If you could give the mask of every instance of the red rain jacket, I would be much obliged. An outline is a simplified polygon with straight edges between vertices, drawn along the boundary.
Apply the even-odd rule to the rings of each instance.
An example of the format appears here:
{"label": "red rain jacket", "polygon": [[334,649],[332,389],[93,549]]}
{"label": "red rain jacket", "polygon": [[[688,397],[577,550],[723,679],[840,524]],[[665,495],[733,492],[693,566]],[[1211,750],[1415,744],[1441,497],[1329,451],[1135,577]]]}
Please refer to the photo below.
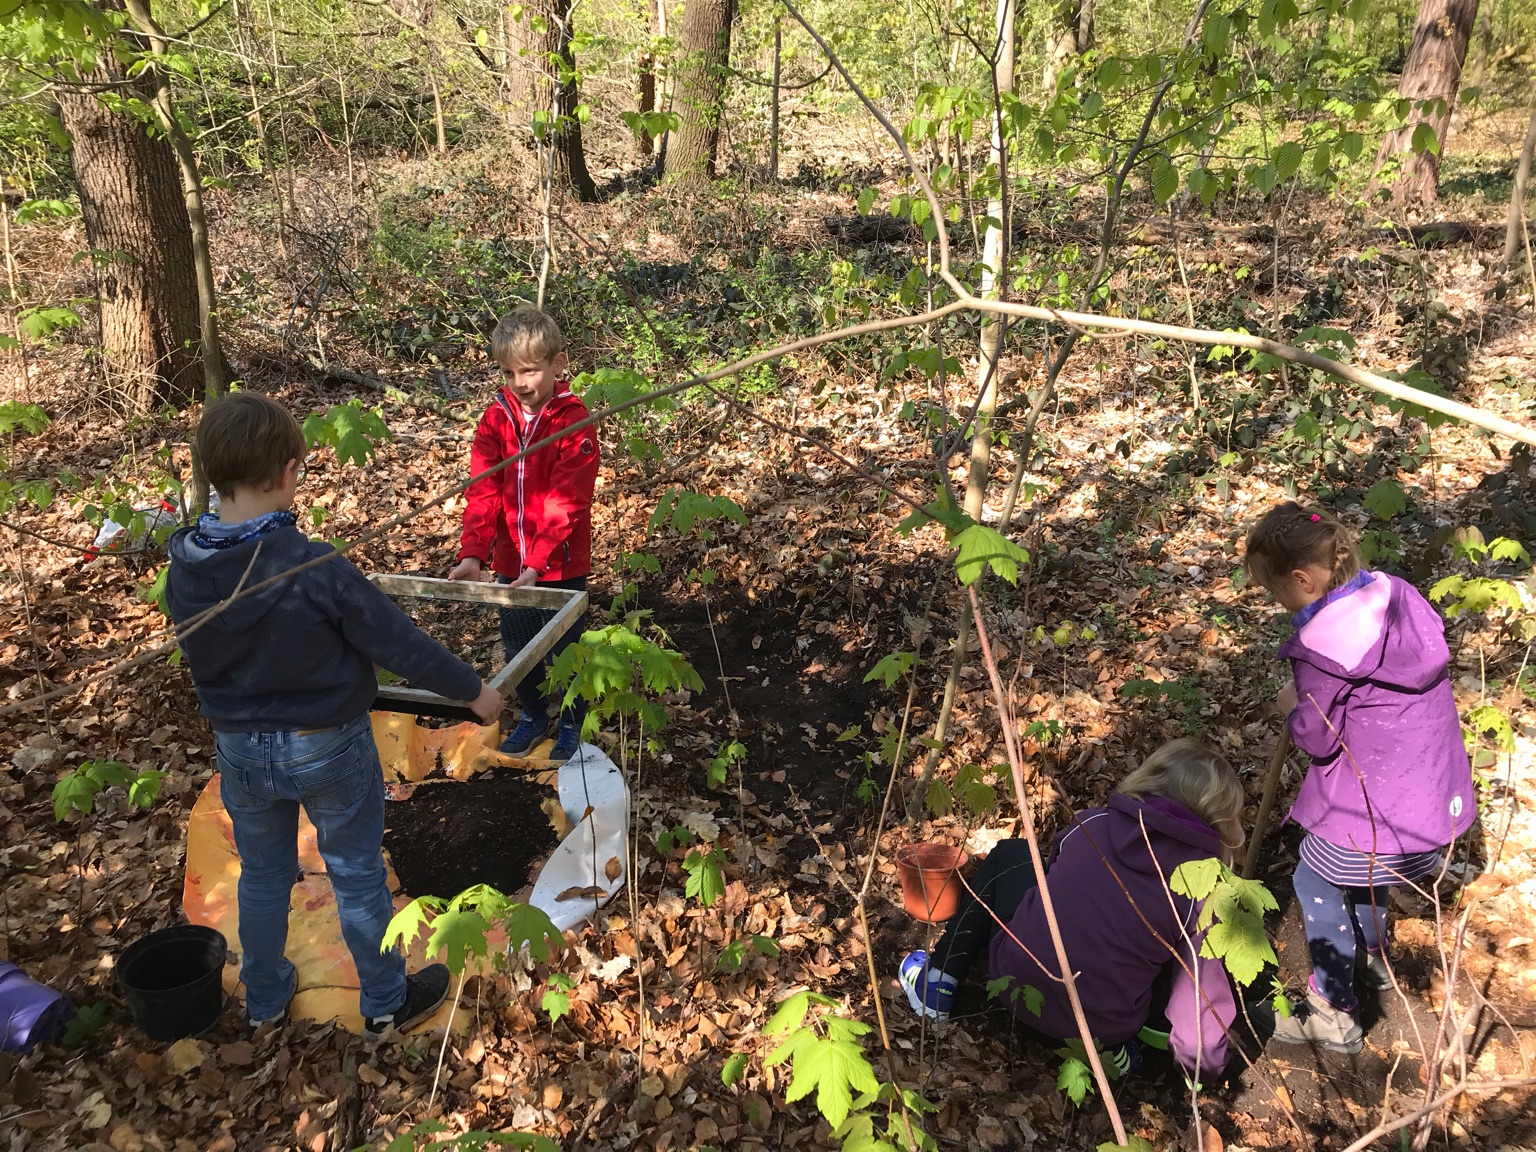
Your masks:
{"label": "red rain jacket", "polygon": [[[559,440],[467,488],[459,559],[473,556],[502,576],[516,578],[526,566],[541,572],[538,580],[548,582],[590,575],[591,505],[600,459],[595,427],[589,426],[561,435]],[[471,453],[471,475],[478,475],[527,447],[561,432],[590,414],[563,380],[539,411],[529,415],[506,389],[500,389],[477,426]]]}

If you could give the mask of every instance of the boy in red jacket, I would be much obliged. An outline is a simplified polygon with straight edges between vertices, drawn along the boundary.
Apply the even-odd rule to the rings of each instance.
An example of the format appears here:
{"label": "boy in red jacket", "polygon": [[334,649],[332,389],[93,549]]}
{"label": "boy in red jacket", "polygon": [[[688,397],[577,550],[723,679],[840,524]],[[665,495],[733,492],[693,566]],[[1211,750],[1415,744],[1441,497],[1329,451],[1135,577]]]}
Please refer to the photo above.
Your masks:
{"label": "boy in red jacket", "polygon": [[[501,319],[492,335],[492,353],[505,379],[478,425],[471,452],[471,475],[478,475],[529,447],[554,437],[552,443],[468,487],[458,561],[448,578],[478,581],[488,563],[501,583],[522,587],[536,584],[548,588],[585,590],[590,569],[592,497],[600,458],[594,427],[565,431],[590,415],[568,386],[565,341],[554,321],[540,309],[523,305]],[[499,747],[503,753],[524,756],[549,734],[552,724],[542,686],[546,674],[543,665],[528,674],[516,687],[522,710],[520,721]],[[501,609],[501,635],[509,662],[544,622],[538,609]],[[585,706],[581,701],[560,713],[551,760],[562,763],[577,751]],[[560,639],[545,659],[551,661],[582,634],[586,622],[584,614]]]}

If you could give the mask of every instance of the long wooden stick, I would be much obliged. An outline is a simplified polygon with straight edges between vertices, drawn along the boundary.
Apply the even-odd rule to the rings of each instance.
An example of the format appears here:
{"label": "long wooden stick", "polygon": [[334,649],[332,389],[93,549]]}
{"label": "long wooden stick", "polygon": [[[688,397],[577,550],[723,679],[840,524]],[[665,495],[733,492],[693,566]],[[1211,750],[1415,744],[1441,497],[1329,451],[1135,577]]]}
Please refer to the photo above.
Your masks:
{"label": "long wooden stick", "polygon": [[1292,743],[1287,722],[1272,754],[1268,765],[1261,799],[1242,869],[1242,875],[1246,880],[1253,877],[1258,855],[1274,808],[1281,773],[1292,747]]}

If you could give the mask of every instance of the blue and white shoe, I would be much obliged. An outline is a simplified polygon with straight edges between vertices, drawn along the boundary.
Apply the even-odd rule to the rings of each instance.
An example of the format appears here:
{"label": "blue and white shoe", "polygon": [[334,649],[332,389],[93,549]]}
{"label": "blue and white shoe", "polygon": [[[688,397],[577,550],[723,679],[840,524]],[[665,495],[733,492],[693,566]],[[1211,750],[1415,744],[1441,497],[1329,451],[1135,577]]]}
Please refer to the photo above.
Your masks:
{"label": "blue and white shoe", "polygon": [[1143,1064],[1141,1045],[1136,1038],[1126,1040],[1122,1044],[1101,1049],[1106,1064],[1116,1071],[1110,1078],[1115,1079],[1139,1071]]}
{"label": "blue and white shoe", "polygon": [[914,1012],[940,1022],[949,1021],[955,991],[959,983],[954,978],[930,966],[928,955],[924,950],[909,952],[900,965],[899,978]]}
{"label": "blue and white shoe", "polygon": [[546,717],[531,717],[525,712],[517,724],[499,746],[499,751],[509,756],[526,756],[547,736],[552,726],[551,721]]}
{"label": "blue and white shoe", "polygon": [[576,754],[580,742],[581,728],[575,721],[562,718],[559,722],[555,740],[548,758],[552,763],[564,763]]}

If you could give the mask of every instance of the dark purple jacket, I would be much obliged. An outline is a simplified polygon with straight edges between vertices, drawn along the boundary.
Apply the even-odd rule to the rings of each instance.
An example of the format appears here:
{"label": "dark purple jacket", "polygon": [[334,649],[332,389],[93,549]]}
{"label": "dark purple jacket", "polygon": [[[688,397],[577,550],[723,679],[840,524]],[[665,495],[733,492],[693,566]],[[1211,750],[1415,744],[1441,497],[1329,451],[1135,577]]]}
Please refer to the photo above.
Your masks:
{"label": "dark purple jacket", "polygon": [[1449,656],[1441,616],[1411,585],[1396,577],[1376,572],[1365,586],[1325,605],[1280,647],[1279,655],[1291,662],[1299,702],[1288,718],[1293,741],[1313,760],[1289,816],[1316,835],[1334,844],[1364,852],[1415,853],[1447,846],[1474,821],[1476,802],[1457,709],[1448,673]]}
{"label": "dark purple jacket", "polygon": [[[1054,840],[1046,879],[1091,1034],[1104,1045],[1115,1045],[1134,1036],[1147,1021],[1155,982],[1177,949],[1183,963],[1175,964],[1172,994],[1167,1007],[1173,1053],[1186,1071],[1214,1076],[1227,1060],[1226,1030],[1237,1013],[1231,987],[1221,960],[1198,958],[1200,936],[1194,932],[1200,904],[1170,892],[1165,881],[1179,864],[1220,855],[1220,835],[1184,807],[1159,795],[1140,800],[1112,793],[1106,807],[1087,810]],[[1021,1021],[1050,1036],[1065,1038],[1078,1035],[1037,890],[1029,891],[1005,931],[994,935],[990,948],[991,977],[1012,976],[1015,986],[1033,986],[1045,997],[1039,1017],[1029,1013],[1021,997],[1015,1007]]]}

